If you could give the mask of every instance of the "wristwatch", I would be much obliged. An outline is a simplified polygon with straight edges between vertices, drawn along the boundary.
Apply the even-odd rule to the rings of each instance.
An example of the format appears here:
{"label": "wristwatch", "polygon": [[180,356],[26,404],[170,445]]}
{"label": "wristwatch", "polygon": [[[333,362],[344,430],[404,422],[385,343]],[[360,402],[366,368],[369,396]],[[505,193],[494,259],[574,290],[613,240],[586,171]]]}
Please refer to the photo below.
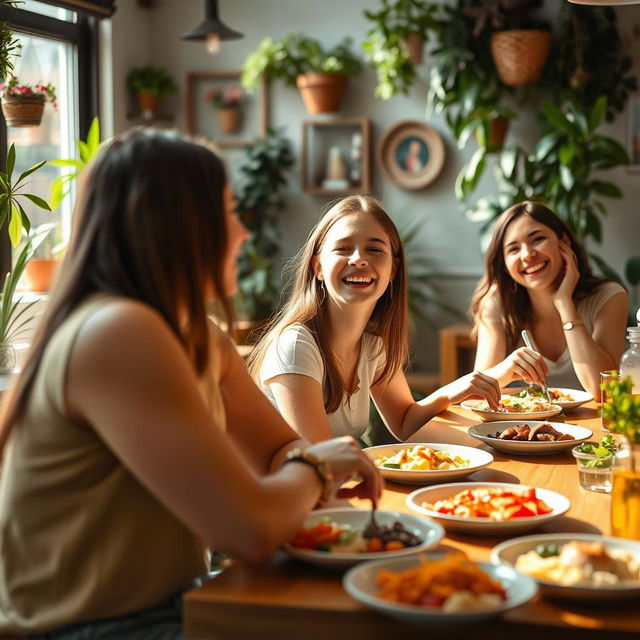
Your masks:
{"label": "wristwatch", "polygon": [[576,318],[576,319],[569,321],[563,323],[562,326],[565,331],[571,331],[574,327],[579,326],[584,326],[584,321],[580,318]]}
{"label": "wristwatch", "polygon": [[292,462],[300,462],[311,466],[317,474],[322,484],[322,491],[319,500],[314,508],[321,508],[332,497],[334,488],[334,477],[328,463],[322,460],[306,449],[295,448],[287,452],[283,465]]}

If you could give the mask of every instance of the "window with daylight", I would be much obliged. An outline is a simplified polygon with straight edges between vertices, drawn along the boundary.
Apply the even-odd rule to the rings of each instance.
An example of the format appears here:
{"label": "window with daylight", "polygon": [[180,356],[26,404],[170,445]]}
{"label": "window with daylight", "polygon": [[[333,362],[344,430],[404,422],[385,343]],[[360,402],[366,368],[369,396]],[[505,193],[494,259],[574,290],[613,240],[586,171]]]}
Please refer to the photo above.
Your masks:
{"label": "window with daylight", "polygon": [[[5,157],[10,144],[15,144],[16,154],[15,176],[40,161],[76,157],[75,140],[86,136],[91,117],[96,113],[95,104],[97,77],[95,70],[95,19],[51,3],[26,0],[16,9],[2,9],[0,17],[10,24],[20,45],[20,55],[14,59],[14,74],[20,85],[51,84],[56,88],[57,104],[46,102],[41,124],[33,127],[21,127],[7,126],[0,150],[1,158]],[[69,236],[75,183],[71,184],[72,191],[54,212],[46,211],[29,202],[22,203],[34,229],[43,224],[54,223],[54,229],[50,236],[53,245],[64,243]],[[50,163],[30,176],[27,191],[49,201],[51,184],[61,170]],[[2,232],[2,268],[7,269],[10,252],[6,233]]]}

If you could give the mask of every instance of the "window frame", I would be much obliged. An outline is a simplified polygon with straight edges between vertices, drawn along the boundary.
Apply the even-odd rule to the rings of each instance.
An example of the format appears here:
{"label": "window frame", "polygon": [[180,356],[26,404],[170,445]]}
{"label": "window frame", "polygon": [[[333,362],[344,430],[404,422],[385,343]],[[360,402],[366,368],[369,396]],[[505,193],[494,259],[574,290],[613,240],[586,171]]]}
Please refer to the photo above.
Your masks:
{"label": "window frame", "polygon": [[[78,125],[81,136],[87,132],[92,118],[98,113],[99,96],[98,91],[99,68],[98,63],[98,20],[78,13],[76,23],[60,20],[21,9],[13,9],[0,6],[0,20],[7,22],[13,30],[32,35],[50,38],[69,43],[77,47],[78,99]],[[5,274],[11,267],[11,246],[4,226],[0,233],[0,273]],[[1,118],[0,135],[0,165],[4,171],[7,151],[7,125]]]}

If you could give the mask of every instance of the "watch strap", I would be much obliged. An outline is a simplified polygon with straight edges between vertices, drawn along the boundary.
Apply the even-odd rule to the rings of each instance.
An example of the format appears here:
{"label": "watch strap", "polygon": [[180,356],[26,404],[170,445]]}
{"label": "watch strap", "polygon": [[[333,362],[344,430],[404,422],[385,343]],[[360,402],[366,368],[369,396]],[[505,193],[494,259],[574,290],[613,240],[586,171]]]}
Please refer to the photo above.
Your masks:
{"label": "watch strap", "polygon": [[300,462],[311,466],[315,470],[322,484],[322,491],[315,508],[320,508],[326,504],[333,495],[334,485],[334,477],[329,464],[318,457],[308,450],[299,448],[294,448],[287,452],[282,465],[292,462]]}

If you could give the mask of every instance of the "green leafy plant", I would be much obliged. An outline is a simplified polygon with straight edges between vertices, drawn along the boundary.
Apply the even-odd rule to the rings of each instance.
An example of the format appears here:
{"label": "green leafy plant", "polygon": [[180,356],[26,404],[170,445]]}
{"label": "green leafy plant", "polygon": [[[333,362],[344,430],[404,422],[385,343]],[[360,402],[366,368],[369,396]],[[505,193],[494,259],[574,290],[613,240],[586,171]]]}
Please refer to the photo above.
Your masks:
{"label": "green leafy plant", "polygon": [[361,63],[350,50],[352,39],[346,38],[332,49],[326,50],[319,41],[299,33],[292,33],[279,40],[268,37],[262,40],[257,49],[248,56],[243,66],[241,78],[241,82],[246,91],[251,93],[258,87],[261,77],[266,73],[269,77],[282,79],[288,85],[295,86],[297,75],[311,72],[332,73],[348,75],[357,75],[361,69]]}
{"label": "green leafy plant", "polygon": [[70,190],[71,183],[78,178],[80,174],[97,153],[100,147],[100,125],[98,117],[94,117],[91,123],[88,131],[86,140],[76,140],[76,147],[78,151],[79,158],[73,158],[57,159],[49,161],[49,164],[55,167],[59,167],[67,171],[53,180],[50,193],[51,203],[51,207],[53,210],[57,209],[61,202]]}
{"label": "green leafy plant", "polygon": [[599,443],[593,442],[584,442],[577,446],[576,450],[582,453],[595,456],[595,459],[580,459],[580,465],[591,468],[607,468],[612,466],[613,462],[613,458],[618,448],[616,442],[611,434],[604,434]]}
{"label": "green leafy plant", "polygon": [[33,256],[38,247],[47,237],[49,230],[43,230],[27,241],[16,259],[12,270],[5,275],[2,289],[0,293],[0,344],[7,344],[13,342],[27,329],[29,324],[33,319],[33,314],[28,313],[37,302],[36,300],[26,303],[22,303],[22,298],[15,299],[15,294],[18,283],[22,276],[27,263]]}
{"label": "green leafy plant", "polygon": [[[14,71],[13,57],[19,54],[20,46],[9,24],[5,21],[0,21],[0,81],[4,81],[10,73]],[[15,9],[19,3],[17,0],[0,0],[0,8],[10,8]]]}
{"label": "green leafy plant", "polygon": [[407,93],[416,80],[416,70],[402,41],[412,34],[416,34],[426,41],[430,31],[438,28],[434,15],[439,5],[422,0],[382,0],[382,7],[378,12],[364,11],[365,17],[375,25],[367,32],[367,39],[361,45],[365,58],[376,70],[378,83],[375,90],[375,95],[380,98],[386,100],[398,93]]}
{"label": "green leafy plant", "polygon": [[20,174],[14,182],[13,175],[16,157],[15,145],[11,143],[6,160],[6,171],[0,173],[0,229],[7,222],[9,237],[13,246],[17,246],[22,236],[22,228],[28,234],[30,230],[30,222],[21,202],[25,198],[40,208],[51,211],[49,204],[37,195],[24,192],[26,178],[45,165],[47,161],[42,161],[34,165]]}
{"label": "green leafy plant", "polygon": [[282,192],[288,181],[286,172],[295,164],[289,141],[280,131],[269,129],[266,138],[244,148],[245,156],[238,168],[240,178],[234,189],[239,215],[250,233],[248,241],[244,244],[238,263],[239,299],[238,308],[251,319],[259,319],[268,317],[278,302],[280,290],[275,277],[275,259],[280,246],[280,235],[276,213],[284,207]]}
{"label": "green leafy plant", "polygon": [[162,67],[151,65],[135,68],[130,71],[127,76],[128,87],[136,93],[143,93],[152,95],[160,99],[173,94],[177,93],[177,87],[173,79],[166,69]]}
{"label": "green leafy plant", "polygon": [[640,395],[632,395],[633,384],[631,378],[626,377],[622,379],[613,379],[605,382],[601,385],[606,399],[601,408],[603,418],[609,422],[608,428],[612,432],[624,435],[631,444],[640,444]]}

